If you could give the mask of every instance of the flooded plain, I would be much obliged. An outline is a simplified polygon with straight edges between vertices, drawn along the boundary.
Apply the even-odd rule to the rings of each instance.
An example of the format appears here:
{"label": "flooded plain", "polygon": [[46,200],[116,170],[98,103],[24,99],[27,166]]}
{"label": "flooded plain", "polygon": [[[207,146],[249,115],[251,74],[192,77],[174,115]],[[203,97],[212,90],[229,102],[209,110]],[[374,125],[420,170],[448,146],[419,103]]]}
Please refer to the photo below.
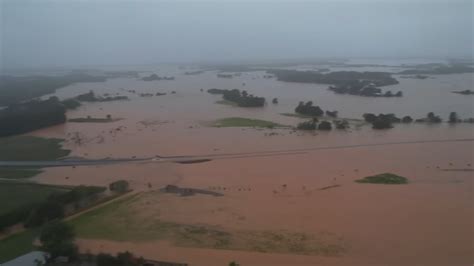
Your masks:
{"label": "flooded plain", "polygon": [[[112,252],[126,249],[151,259],[188,262],[192,265],[223,265],[234,260],[244,265],[422,265],[470,265],[474,262],[473,229],[473,174],[472,170],[474,145],[472,141],[415,143],[380,146],[363,145],[403,142],[474,139],[474,124],[447,125],[400,124],[389,130],[376,131],[365,125],[345,131],[307,133],[297,132],[289,128],[265,129],[208,127],[210,121],[226,117],[243,117],[269,120],[285,125],[294,126],[303,119],[280,114],[292,113],[299,101],[312,101],[324,110],[338,110],[340,117],[360,119],[363,113],[394,113],[398,116],[424,117],[430,111],[446,120],[450,112],[455,111],[462,118],[474,117],[472,96],[455,94],[450,91],[472,89],[474,77],[470,74],[434,75],[427,79],[405,79],[395,75],[401,84],[383,87],[384,90],[403,91],[403,98],[375,98],[335,94],[327,89],[328,85],[289,83],[266,78],[263,71],[246,72],[229,79],[216,77],[216,70],[196,75],[184,75],[185,70],[171,66],[146,69],[141,75],[176,76],[174,81],[144,81],[127,78],[110,79],[102,83],[79,83],[58,90],[55,95],[63,99],[93,90],[96,94],[127,95],[130,101],[85,104],[75,111],[68,112],[68,118],[89,116],[104,117],[109,114],[122,120],[109,123],[69,123],[34,132],[33,135],[64,138],[66,147],[72,150],[71,156],[94,158],[169,155],[196,155],[288,150],[350,145],[360,145],[360,147],[307,151],[295,154],[215,160],[201,164],[183,165],[168,163],[131,164],[107,166],[51,168],[34,178],[40,182],[59,184],[92,184],[105,185],[117,179],[128,179],[136,191],[145,195],[169,184],[217,191],[225,195],[217,198],[204,195],[188,197],[158,193],[154,193],[146,206],[134,206],[138,212],[145,212],[157,219],[174,223],[214,226],[230,231],[241,230],[274,230],[299,231],[310,234],[329,232],[347,242],[347,251],[339,257],[256,252],[251,250],[229,250],[173,246],[166,238],[139,242],[102,239],[79,239],[80,249]],[[262,108],[241,108],[215,103],[222,97],[205,92],[210,88],[247,90],[250,94],[266,97],[268,104]],[[386,172],[408,177],[410,184],[390,186],[354,183],[355,179]],[[152,93],[165,92],[163,96],[139,97],[137,93]],[[271,105],[271,98],[279,98],[279,104]],[[373,66],[367,70],[381,69]]]}

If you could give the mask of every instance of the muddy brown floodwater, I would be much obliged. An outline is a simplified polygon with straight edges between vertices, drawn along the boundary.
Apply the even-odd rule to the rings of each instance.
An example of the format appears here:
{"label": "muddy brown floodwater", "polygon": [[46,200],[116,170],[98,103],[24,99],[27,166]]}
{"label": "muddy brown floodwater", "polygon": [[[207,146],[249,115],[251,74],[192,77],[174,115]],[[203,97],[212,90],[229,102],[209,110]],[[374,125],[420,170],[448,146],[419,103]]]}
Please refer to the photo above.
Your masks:
{"label": "muddy brown floodwater", "polygon": [[[207,163],[186,165],[170,164],[132,164],[48,169],[34,179],[40,182],[59,184],[90,184],[105,185],[116,179],[127,179],[137,191],[157,189],[169,184],[205,189],[226,188],[223,197],[200,195],[188,197],[156,193],[159,203],[146,207],[156,211],[164,221],[215,226],[231,230],[285,230],[309,233],[329,232],[340,236],[348,245],[347,252],[338,257],[333,257],[180,247],[163,240],[139,242],[117,242],[108,240],[79,239],[81,250],[113,252],[127,250],[151,259],[188,262],[192,265],[225,265],[234,260],[244,265],[470,265],[474,262],[473,231],[473,171],[444,171],[440,169],[472,169],[474,142],[462,142],[408,144],[311,151],[303,154],[216,160]],[[184,76],[177,68],[167,67],[153,71],[162,75],[176,75],[176,81],[145,82],[129,79],[113,79],[103,83],[80,83],[58,90],[57,95],[64,99],[92,89],[99,93],[119,93],[130,97],[131,101],[87,104],[69,113],[69,117],[111,115],[123,119],[112,123],[71,123],[33,132],[34,135],[66,138],[65,147],[72,149],[72,155],[90,158],[231,153],[406,141],[473,138],[474,125],[398,125],[389,131],[375,131],[366,126],[344,132],[293,133],[290,129],[213,128],[205,126],[206,122],[219,118],[233,116],[266,119],[288,125],[296,125],[301,119],[279,115],[291,112],[300,100],[312,100],[326,109],[339,110],[341,117],[358,118],[365,112],[386,112],[421,117],[432,111],[446,118],[450,111],[456,111],[463,117],[473,116],[473,98],[450,93],[450,91],[472,88],[473,75],[467,74],[438,76],[426,80],[404,79],[390,90],[403,90],[405,97],[395,99],[334,95],[321,85],[284,83],[262,77],[263,72],[248,72],[231,79],[218,79],[213,71],[194,76]],[[214,87],[245,89],[252,93],[270,98],[278,97],[281,104],[247,109],[215,104],[219,97],[199,91]],[[386,171],[407,177],[411,182],[407,185],[375,185],[354,183],[356,179]],[[120,88],[149,92],[168,92],[175,90],[176,94],[144,98],[128,93]]]}

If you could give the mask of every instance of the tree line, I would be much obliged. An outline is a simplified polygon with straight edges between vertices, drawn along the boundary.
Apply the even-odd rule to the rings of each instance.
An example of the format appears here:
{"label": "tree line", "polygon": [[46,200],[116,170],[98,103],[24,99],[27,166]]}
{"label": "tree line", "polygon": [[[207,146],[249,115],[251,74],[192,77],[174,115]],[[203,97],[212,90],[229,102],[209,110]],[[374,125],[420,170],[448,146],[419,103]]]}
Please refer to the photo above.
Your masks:
{"label": "tree line", "polygon": [[290,82],[312,83],[337,85],[354,84],[361,82],[366,85],[371,83],[377,86],[382,86],[398,84],[399,82],[391,76],[391,73],[385,72],[367,72],[345,71],[337,71],[324,74],[316,71],[308,71],[286,70],[277,69],[275,70],[267,70],[267,72],[276,76],[279,81]]}
{"label": "tree line", "polygon": [[237,89],[228,90],[226,89],[220,89],[212,88],[214,89],[209,89],[207,92],[211,94],[215,94],[222,95],[223,99],[237,104],[238,106],[243,107],[263,107],[265,104],[265,98],[263,97],[253,96],[255,95],[250,94],[246,91],[245,90],[241,91]]}
{"label": "tree line", "polygon": [[62,76],[0,76],[0,106],[13,104],[39,97],[47,94],[54,93],[57,89],[79,82],[104,82],[108,78],[105,76],[93,76],[82,73],[73,73]]}
{"label": "tree line", "polygon": [[74,208],[79,208],[83,200],[93,199],[106,190],[106,187],[86,186],[78,186],[66,192],[59,193],[54,193],[49,196],[43,201],[25,205],[21,207],[1,215],[0,216],[0,231],[16,224],[22,223],[26,228],[40,226],[51,220],[63,218],[65,214],[65,210],[68,205],[73,205]]}
{"label": "tree line", "polygon": [[48,99],[43,101],[35,100],[25,103],[13,104],[2,110],[0,110],[0,137],[9,136],[29,132],[38,129],[55,125],[61,124],[66,122],[66,109],[65,105],[61,103],[57,97],[51,97]]}

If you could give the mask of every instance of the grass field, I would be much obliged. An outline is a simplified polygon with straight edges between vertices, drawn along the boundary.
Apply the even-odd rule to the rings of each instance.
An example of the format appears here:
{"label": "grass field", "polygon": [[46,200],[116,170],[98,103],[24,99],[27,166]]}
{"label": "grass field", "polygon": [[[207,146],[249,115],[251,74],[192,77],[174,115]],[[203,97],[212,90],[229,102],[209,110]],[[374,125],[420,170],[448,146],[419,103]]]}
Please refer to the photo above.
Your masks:
{"label": "grass field", "polygon": [[228,117],[230,118],[225,118],[217,120],[213,123],[214,128],[215,127],[254,127],[267,128],[280,127],[284,127],[284,125],[280,125],[280,124],[269,121],[256,119],[252,119],[240,117]]}
{"label": "grass field", "polygon": [[38,202],[46,198],[53,193],[58,192],[64,192],[68,190],[63,187],[43,185],[39,184],[31,183],[9,182],[4,181],[0,181],[0,215],[6,213],[19,207],[23,206],[27,204]]}
{"label": "grass field", "polygon": [[32,230],[25,230],[25,231],[12,235],[4,239],[0,240],[0,264],[6,262],[19,256],[29,252],[35,249],[33,245],[33,241],[39,232]]}
{"label": "grass field", "polygon": [[[17,137],[0,138],[0,145],[1,149],[0,156],[0,160],[17,160],[21,161],[28,160],[54,160],[69,155],[70,151],[62,148],[61,144],[63,140],[62,139],[33,137],[34,136],[15,136]],[[22,179],[32,177],[42,172],[40,169],[30,168],[19,169],[5,168],[0,168],[0,178],[15,179]]]}
{"label": "grass field", "polygon": [[366,178],[356,180],[355,182],[360,183],[381,184],[406,184],[408,183],[408,179],[391,173],[382,173],[384,174],[380,174],[372,176],[364,177]]}
{"label": "grass field", "polygon": [[62,148],[61,143],[64,140],[53,138],[44,138],[29,136],[15,136],[17,137],[0,138],[0,145],[1,149],[0,156],[0,160],[54,160],[69,155],[70,151]]}
{"label": "grass field", "polygon": [[86,213],[69,221],[74,227],[79,238],[102,239],[118,241],[142,241],[165,240],[171,241],[175,246],[206,248],[241,250],[268,252],[338,256],[345,252],[346,246],[342,239],[327,233],[322,233],[315,236],[310,234],[285,231],[244,231],[228,230],[220,227],[208,225],[182,224],[160,220],[160,209],[150,206],[144,209],[142,207],[154,197],[160,197],[160,192],[146,192],[148,193],[136,194],[116,201]]}
{"label": "grass field", "polygon": [[20,179],[29,178],[34,176],[42,172],[43,171],[35,168],[29,169],[22,169],[0,168],[0,178],[5,179]]}

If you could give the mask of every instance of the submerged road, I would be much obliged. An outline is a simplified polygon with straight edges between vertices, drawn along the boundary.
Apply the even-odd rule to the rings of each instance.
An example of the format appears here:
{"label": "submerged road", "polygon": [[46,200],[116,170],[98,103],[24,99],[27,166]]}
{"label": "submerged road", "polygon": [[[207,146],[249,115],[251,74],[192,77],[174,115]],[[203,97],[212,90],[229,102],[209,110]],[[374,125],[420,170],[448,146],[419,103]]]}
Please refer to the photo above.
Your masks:
{"label": "submerged road", "polygon": [[198,155],[170,156],[160,156],[140,158],[117,158],[95,159],[63,159],[51,161],[0,161],[0,167],[14,167],[18,168],[29,167],[55,167],[78,166],[88,166],[109,165],[129,163],[179,163],[183,164],[202,163],[217,159],[230,159],[256,157],[264,157],[302,154],[320,150],[350,149],[368,147],[415,144],[436,143],[463,142],[473,142],[474,138],[468,138],[466,139],[425,140],[377,143],[356,144],[352,145],[321,146],[309,148],[293,149],[266,151],[239,153],[202,154]]}

